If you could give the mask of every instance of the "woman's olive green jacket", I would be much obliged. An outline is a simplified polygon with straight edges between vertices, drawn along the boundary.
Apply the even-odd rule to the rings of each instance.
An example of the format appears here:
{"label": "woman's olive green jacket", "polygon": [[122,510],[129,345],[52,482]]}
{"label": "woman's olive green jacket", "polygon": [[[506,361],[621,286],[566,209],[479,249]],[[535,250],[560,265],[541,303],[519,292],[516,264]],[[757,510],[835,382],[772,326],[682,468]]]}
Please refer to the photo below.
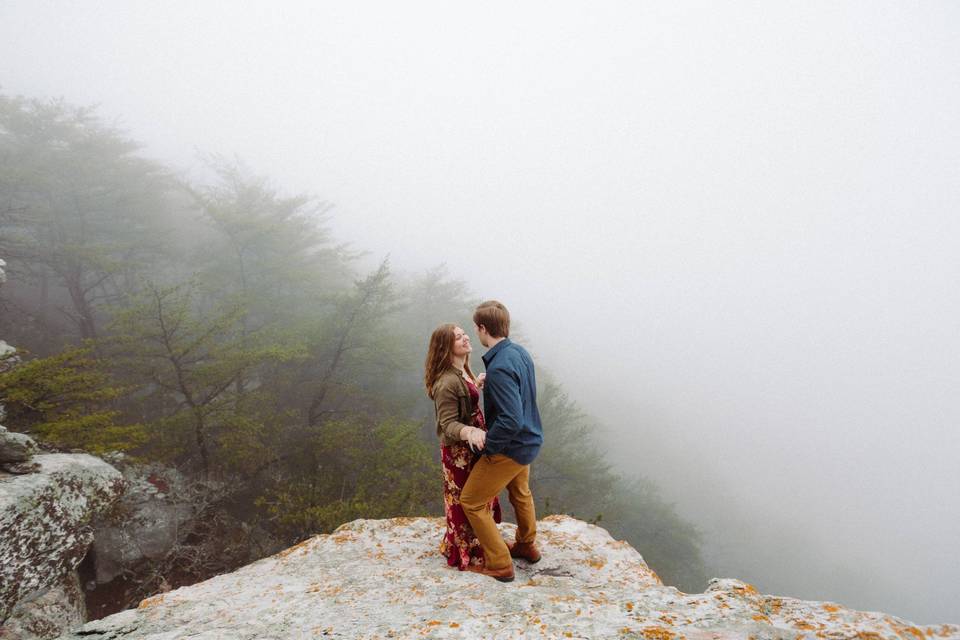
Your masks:
{"label": "woman's olive green jacket", "polygon": [[455,368],[451,367],[440,374],[432,389],[436,415],[437,433],[444,445],[449,446],[460,441],[460,431],[466,426],[472,426],[472,404],[468,389],[460,371]]}

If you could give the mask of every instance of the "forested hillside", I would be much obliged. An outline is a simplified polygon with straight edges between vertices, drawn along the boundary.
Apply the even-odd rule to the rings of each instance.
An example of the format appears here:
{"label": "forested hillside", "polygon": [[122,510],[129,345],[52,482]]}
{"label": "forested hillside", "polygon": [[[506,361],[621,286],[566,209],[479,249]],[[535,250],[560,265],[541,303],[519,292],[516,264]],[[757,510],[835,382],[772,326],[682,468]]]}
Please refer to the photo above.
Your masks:
{"label": "forested hillside", "polygon": [[[0,293],[0,336],[19,349],[20,364],[0,376],[0,402],[7,407],[5,425],[62,450],[76,449],[177,468],[191,483],[204,516],[183,531],[182,544],[144,576],[130,598],[232,569],[256,556],[247,531],[263,532],[280,545],[289,545],[353,519],[442,514],[441,481],[431,404],[422,390],[422,365],[429,334],[438,323],[453,321],[472,331],[470,317],[477,300],[458,277],[441,266],[420,275],[393,272],[386,258],[373,272],[360,272],[357,259],[364,247],[343,246],[325,224],[336,212],[330,204],[309,195],[287,195],[267,178],[253,174],[239,163],[210,157],[208,179],[203,181],[148,159],[134,140],[100,120],[95,111],[66,104],[0,96],[0,256],[7,261],[9,281]],[[578,409],[575,390],[566,390],[543,370],[540,399],[546,442],[534,469],[533,489],[541,516],[559,512],[601,521],[613,535],[627,539],[668,584],[700,592],[707,579],[695,527],[679,518],[648,480],[614,474],[592,439],[593,422]]]}

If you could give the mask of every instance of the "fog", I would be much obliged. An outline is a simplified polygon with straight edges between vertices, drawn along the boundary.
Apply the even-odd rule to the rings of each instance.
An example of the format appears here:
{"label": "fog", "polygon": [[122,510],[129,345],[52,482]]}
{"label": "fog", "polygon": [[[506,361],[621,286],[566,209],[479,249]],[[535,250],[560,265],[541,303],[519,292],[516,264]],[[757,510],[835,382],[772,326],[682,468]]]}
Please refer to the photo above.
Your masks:
{"label": "fog", "polygon": [[308,191],[334,204],[330,223],[337,236],[404,271],[445,264],[482,298],[498,298],[508,305],[534,355],[602,425],[612,462],[655,481],[683,515],[703,529],[705,555],[717,575],[744,578],[763,591],[887,611],[921,623],[960,622],[960,402],[960,5],[952,2],[665,3],[427,3],[43,2],[0,2],[0,92],[91,104],[146,145],[144,152],[195,174],[203,170],[197,151],[235,155],[290,193]]}

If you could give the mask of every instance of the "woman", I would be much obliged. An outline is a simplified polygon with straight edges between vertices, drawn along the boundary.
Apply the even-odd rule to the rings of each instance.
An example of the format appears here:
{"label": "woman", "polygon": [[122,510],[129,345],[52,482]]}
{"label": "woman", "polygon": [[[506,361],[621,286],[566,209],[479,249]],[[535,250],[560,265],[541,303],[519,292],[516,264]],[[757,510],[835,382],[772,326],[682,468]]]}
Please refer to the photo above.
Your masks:
{"label": "woman", "polygon": [[[479,406],[479,389],[483,384],[473,374],[469,366],[469,355],[472,350],[469,338],[461,328],[453,324],[442,324],[431,335],[425,366],[425,386],[428,394],[435,404],[437,431],[441,445],[441,458],[444,483],[444,498],[446,522],[446,531],[439,549],[447,559],[448,565],[464,570],[470,565],[483,565],[483,551],[460,505],[460,494],[480,453],[473,446],[486,428],[482,412]],[[490,505],[496,522],[501,522],[501,512],[498,499],[494,498]]]}

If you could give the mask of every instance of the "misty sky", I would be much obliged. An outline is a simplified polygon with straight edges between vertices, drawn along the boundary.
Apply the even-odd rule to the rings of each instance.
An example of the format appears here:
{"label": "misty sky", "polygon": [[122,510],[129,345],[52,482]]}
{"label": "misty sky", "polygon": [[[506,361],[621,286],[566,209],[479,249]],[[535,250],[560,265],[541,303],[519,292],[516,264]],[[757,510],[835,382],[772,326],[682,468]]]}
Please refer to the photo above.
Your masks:
{"label": "misty sky", "polygon": [[337,236],[404,270],[445,264],[480,296],[507,303],[542,366],[554,372],[588,411],[606,424],[613,458],[624,469],[649,476],[706,535],[705,549],[717,573],[754,580],[761,590],[887,611],[920,622],[960,622],[960,72],[960,4],[953,2],[673,2],[377,3],[0,0],[0,92],[90,104],[147,145],[145,152],[196,176],[202,170],[197,151],[235,155],[288,192],[309,192],[336,205],[330,222]]}

